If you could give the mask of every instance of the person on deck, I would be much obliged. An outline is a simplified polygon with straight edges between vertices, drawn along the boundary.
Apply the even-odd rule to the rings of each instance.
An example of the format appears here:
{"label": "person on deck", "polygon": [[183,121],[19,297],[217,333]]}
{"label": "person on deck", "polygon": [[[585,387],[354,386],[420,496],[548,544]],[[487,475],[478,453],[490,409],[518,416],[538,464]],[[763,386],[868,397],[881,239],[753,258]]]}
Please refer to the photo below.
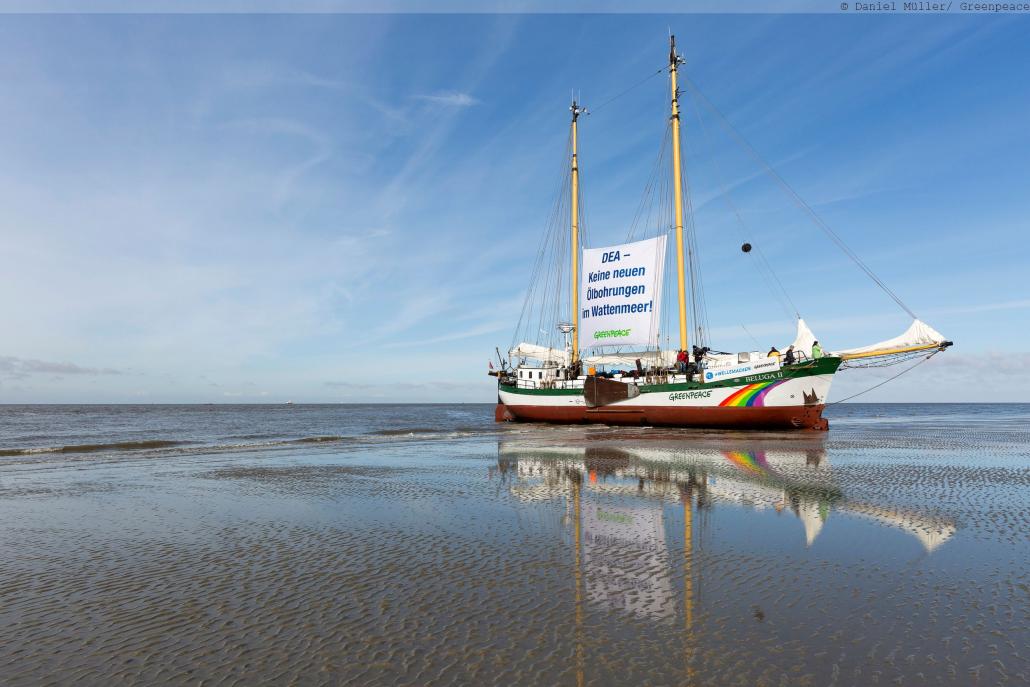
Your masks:
{"label": "person on deck", "polygon": [[688,360],[688,356],[685,350],[679,350],[676,357],[676,364],[678,372],[682,373],[686,373],[686,367]]}
{"label": "person on deck", "polygon": [[778,361],[780,357],[780,352],[775,347],[771,347],[770,351],[768,352],[766,357],[770,357],[769,358],[773,357],[777,358]]}
{"label": "person on deck", "polygon": [[784,365],[790,365],[796,363],[796,357],[794,351],[794,347],[795,346],[791,345],[786,352],[784,356]]}
{"label": "person on deck", "polygon": [[701,370],[703,360],[706,354],[710,351],[710,347],[700,347],[695,344],[692,348],[693,359],[696,369]]}
{"label": "person on deck", "polygon": [[818,341],[814,341],[812,348],[812,358],[817,359],[823,357],[824,353]]}

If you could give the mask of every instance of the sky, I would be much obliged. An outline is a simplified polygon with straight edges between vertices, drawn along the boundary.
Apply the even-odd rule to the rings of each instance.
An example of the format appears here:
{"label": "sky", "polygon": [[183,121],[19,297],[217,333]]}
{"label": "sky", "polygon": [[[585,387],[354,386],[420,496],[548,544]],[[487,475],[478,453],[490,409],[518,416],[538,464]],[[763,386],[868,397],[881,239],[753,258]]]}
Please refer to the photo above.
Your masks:
{"label": "sky", "polygon": [[[1030,41],[1030,18],[1008,15],[531,15],[54,15],[0,15],[0,403],[331,402],[494,402],[487,362],[512,339],[563,163],[572,88],[593,112],[580,123],[580,145],[585,221],[591,246],[624,242],[661,145],[667,121],[668,77],[647,78],[666,64],[670,28],[686,60],[685,73],[753,146],[919,317],[956,342],[953,349],[856,401],[1030,401],[1030,263],[1025,242],[1030,223]],[[793,337],[793,322],[740,251],[741,236],[762,248],[808,324],[828,349],[865,345],[900,334],[912,321],[826,238],[715,121],[684,117],[684,149],[714,344],[726,351],[787,344]],[[848,370],[836,380],[831,400],[857,393],[900,371]]]}

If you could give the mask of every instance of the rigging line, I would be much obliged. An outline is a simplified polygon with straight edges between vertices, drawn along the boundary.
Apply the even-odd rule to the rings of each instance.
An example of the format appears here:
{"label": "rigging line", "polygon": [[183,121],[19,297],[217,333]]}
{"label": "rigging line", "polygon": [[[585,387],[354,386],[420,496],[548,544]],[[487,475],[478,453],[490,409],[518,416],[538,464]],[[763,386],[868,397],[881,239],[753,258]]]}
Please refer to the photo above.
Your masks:
{"label": "rigging line", "polygon": [[[553,242],[553,216],[556,210],[552,210],[551,215],[542,238],[540,247],[535,258],[530,281],[523,307],[515,332],[515,337],[512,343],[513,347],[520,336],[524,337],[529,331],[523,331],[523,324],[528,328],[538,313],[537,301],[540,290],[539,284],[540,280],[539,276],[543,270],[550,247]],[[560,205],[560,196],[556,196],[555,208]],[[557,188],[561,188],[560,181]]]}
{"label": "rigging line", "polygon": [[903,370],[897,374],[863,391],[832,403],[825,404],[828,406],[842,403],[880,387],[894,380],[912,370],[931,359],[935,354],[942,352],[938,348],[913,365]]}
{"label": "rigging line", "polygon": [[599,110],[625,95],[634,90],[656,76],[664,72],[666,68],[664,66],[642,80],[603,102],[598,106],[588,110],[588,114],[599,111]]}
{"label": "rigging line", "polygon": [[757,340],[746,327],[742,323],[740,325],[745,332],[751,339],[755,344],[757,349],[760,351],[762,347]]}
{"label": "rigging line", "polygon": [[568,252],[568,234],[561,216],[567,214],[566,202],[568,198],[571,181],[571,172],[563,188],[560,206],[552,228],[553,240],[553,249],[551,253],[551,262],[544,294],[545,301],[537,331],[544,333],[548,347],[553,347],[556,335],[553,325],[559,320],[563,306],[563,297],[565,274],[565,256]]}
{"label": "rigging line", "polygon": [[[551,212],[548,218],[532,268],[530,284],[514,334],[512,348],[521,335],[528,335],[529,331],[522,331],[523,323],[529,328],[536,312],[543,319],[543,311],[548,305],[544,302],[540,303],[539,314],[536,307],[537,294],[540,293],[539,282],[540,273],[545,267],[549,250],[557,238],[556,229],[561,210],[564,206],[565,192],[570,182],[570,172],[567,165],[571,148],[571,132],[568,138],[560,167],[562,172],[557,176]],[[549,288],[543,288],[543,299],[545,299]],[[553,272],[553,267],[546,272],[545,279]]]}
{"label": "rigging line", "polygon": [[684,168],[681,175],[681,191],[684,204],[685,215],[684,230],[687,235],[688,265],[690,278],[691,302],[691,309],[690,318],[693,322],[693,328],[696,333],[699,345],[704,346],[708,324],[704,290],[700,267],[699,245],[697,241],[695,218],[690,190],[689,173]]}
{"label": "rigging line", "polygon": [[[545,236],[544,244],[532,277],[533,294],[535,303],[539,295],[540,301],[537,313],[539,320],[537,328],[541,328],[549,304],[547,299],[551,291],[551,279],[555,272],[554,258],[561,236],[559,227],[561,213],[565,206],[566,193],[569,183],[569,176],[567,170],[560,180],[558,191]],[[542,280],[540,271],[546,269]],[[537,336],[537,332],[533,332],[533,336]],[[532,317],[526,324],[532,322]]]}
{"label": "rigging line", "polygon": [[627,237],[627,242],[632,242],[635,238],[638,226],[641,226],[642,236],[646,237],[648,233],[648,226],[651,220],[654,201],[654,192],[659,179],[660,170],[663,164],[666,144],[668,136],[663,136],[662,143],[655,163],[650,173],[640,202],[633,217]]}
{"label": "rigging line", "polygon": [[[798,319],[802,319],[799,310],[758,244],[753,247],[759,258],[759,264],[765,271],[760,270],[760,274],[772,292],[776,293],[781,305],[787,312],[789,318],[791,309]],[[715,155],[710,152],[709,159],[714,169],[722,191],[722,195],[736,218],[740,229],[741,240],[746,241],[747,226],[743,220],[738,207],[732,200],[729,189]],[[690,101],[700,128],[711,150],[712,144],[712,139],[703,120],[697,102],[697,98],[692,90]],[[770,276],[779,289],[778,293],[772,287],[773,285],[769,278]],[[790,309],[785,305],[789,303]]]}
{"label": "rigging line", "polygon": [[[579,242],[580,250],[584,249],[587,245],[587,232],[586,217],[589,213],[587,211],[587,196],[590,194],[584,194],[584,187],[590,186],[584,183],[583,170],[582,166],[577,166],[577,172],[579,180],[578,185],[578,232],[577,237]],[[577,156],[578,160],[582,160],[582,137]]]}
{"label": "rigging line", "polygon": [[843,240],[797,193],[776,170],[772,168],[729,122],[726,118],[685,74],[684,79],[688,86],[718,118],[727,130],[755,159],[773,179],[777,181],[800,208],[807,213],[815,224],[822,229],[841,250],[900,307],[914,319],[918,319],[914,312],[851,250]]}

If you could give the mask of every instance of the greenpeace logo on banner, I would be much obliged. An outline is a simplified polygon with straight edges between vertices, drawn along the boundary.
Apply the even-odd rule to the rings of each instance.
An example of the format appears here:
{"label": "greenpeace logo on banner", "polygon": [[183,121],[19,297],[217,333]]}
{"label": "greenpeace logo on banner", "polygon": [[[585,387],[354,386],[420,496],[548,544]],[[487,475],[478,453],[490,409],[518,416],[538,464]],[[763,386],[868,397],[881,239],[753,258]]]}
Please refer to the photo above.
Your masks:
{"label": "greenpeace logo on banner", "polygon": [[596,332],[593,338],[597,339],[617,337],[626,337],[630,335],[631,331],[630,329],[626,329],[622,330],[609,330]]}
{"label": "greenpeace logo on banner", "polygon": [[666,237],[660,236],[652,239],[597,249],[587,249],[582,252],[583,278],[580,287],[580,341],[586,346],[648,345],[657,339]]}
{"label": "greenpeace logo on banner", "polygon": [[735,378],[753,374],[760,371],[768,371],[777,370],[781,367],[777,358],[766,358],[765,360],[758,362],[723,368],[707,369],[704,374],[704,378],[706,382]]}

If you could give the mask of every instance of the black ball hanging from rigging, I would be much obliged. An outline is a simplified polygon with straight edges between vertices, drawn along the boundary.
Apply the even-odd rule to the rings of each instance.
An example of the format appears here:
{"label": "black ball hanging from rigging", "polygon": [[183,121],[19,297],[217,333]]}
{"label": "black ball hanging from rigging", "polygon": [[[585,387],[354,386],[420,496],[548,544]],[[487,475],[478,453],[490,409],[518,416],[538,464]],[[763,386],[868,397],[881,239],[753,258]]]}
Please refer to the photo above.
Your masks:
{"label": "black ball hanging from rigging", "polygon": [[744,242],[741,247],[742,252],[747,253],[751,251],[752,247],[750,243]]}

